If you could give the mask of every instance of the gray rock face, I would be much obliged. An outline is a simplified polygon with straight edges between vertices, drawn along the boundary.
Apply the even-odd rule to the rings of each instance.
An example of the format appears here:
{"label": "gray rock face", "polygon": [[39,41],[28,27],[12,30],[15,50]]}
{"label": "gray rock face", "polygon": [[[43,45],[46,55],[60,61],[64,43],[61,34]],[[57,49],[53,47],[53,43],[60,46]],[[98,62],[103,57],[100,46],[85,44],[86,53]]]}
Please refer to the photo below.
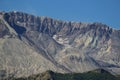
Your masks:
{"label": "gray rock face", "polygon": [[92,70],[99,68],[103,68],[106,69],[114,74],[120,74],[120,30],[117,30],[113,29],[106,25],[99,23],[84,23],[68,22],[57,20],[51,18],[45,17],[40,17],[20,12],[10,12],[8,13],[4,13],[0,14],[0,65],[0,69],[1,71],[5,70],[7,74],[5,75],[23,76],[25,76],[42,72],[47,70],[51,70],[59,72],[67,73],[74,72],[84,72]]}

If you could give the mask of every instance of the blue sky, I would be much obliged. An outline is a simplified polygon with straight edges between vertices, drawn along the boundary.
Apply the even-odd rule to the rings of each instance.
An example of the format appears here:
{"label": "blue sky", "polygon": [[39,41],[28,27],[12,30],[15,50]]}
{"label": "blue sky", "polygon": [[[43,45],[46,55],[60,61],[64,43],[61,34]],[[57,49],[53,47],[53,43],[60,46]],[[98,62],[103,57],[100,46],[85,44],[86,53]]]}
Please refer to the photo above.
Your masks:
{"label": "blue sky", "polygon": [[13,10],[25,12],[39,16],[48,16],[57,19],[68,21],[86,22],[101,22],[108,25],[109,26],[118,29],[120,29],[120,0],[0,0],[0,11],[13,11]]}

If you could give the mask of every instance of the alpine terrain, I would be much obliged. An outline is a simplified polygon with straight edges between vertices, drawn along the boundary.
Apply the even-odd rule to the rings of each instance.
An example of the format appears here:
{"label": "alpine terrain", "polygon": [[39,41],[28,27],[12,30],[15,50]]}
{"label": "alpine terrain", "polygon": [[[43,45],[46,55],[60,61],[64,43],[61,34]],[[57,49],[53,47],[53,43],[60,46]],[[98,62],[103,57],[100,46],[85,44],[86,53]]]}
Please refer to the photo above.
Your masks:
{"label": "alpine terrain", "polygon": [[97,22],[93,23],[71,22],[58,20],[47,17],[42,17],[31,15],[26,13],[13,11],[14,12],[0,12],[0,77],[8,76],[21,77],[25,76],[24,77],[44,72],[48,70],[51,70],[55,72],[62,73],[81,73],[91,71],[91,70],[102,69],[106,70],[111,73],[115,75],[120,75],[120,30],[117,30],[110,27],[104,24]]}

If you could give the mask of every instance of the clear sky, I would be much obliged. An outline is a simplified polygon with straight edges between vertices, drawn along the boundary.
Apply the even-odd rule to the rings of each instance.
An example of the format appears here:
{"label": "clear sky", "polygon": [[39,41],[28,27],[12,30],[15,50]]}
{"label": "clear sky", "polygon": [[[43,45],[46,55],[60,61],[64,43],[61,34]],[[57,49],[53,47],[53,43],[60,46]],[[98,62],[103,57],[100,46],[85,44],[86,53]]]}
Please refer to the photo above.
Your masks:
{"label": "clear sky", "polygon": [[68,21],[86,22],[101,22],[108,25],[109,26],[118,29],[120,29],[120,0],[0,0],[0,11],[13,11],[13,10],[25,12],[39,16],[48,16],[57,19]]}

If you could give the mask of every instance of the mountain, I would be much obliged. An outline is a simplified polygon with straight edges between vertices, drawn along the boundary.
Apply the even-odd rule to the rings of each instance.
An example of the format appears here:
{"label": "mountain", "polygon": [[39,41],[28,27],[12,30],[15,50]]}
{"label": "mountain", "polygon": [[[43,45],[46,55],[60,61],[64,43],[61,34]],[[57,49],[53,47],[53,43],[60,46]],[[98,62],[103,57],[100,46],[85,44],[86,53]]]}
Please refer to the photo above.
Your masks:
{"label": "mountain", "polygon": [[71,22],[63,21],[54,19],[47,17],[42,17],[36,16],[29,14],[26,13],[13,11],[14,12],[0,12],[0,76],[2,77],[7,76],[13,76],[17,77],[28,76],[34,74],[45,72],[45,71],[50,70],[60,73],[81,73],[97,69],[104,69],[110,72],[115,75],[119,75],[120,73],[120,30],[113,29],[106,25],[98,22],[93,23]]}

